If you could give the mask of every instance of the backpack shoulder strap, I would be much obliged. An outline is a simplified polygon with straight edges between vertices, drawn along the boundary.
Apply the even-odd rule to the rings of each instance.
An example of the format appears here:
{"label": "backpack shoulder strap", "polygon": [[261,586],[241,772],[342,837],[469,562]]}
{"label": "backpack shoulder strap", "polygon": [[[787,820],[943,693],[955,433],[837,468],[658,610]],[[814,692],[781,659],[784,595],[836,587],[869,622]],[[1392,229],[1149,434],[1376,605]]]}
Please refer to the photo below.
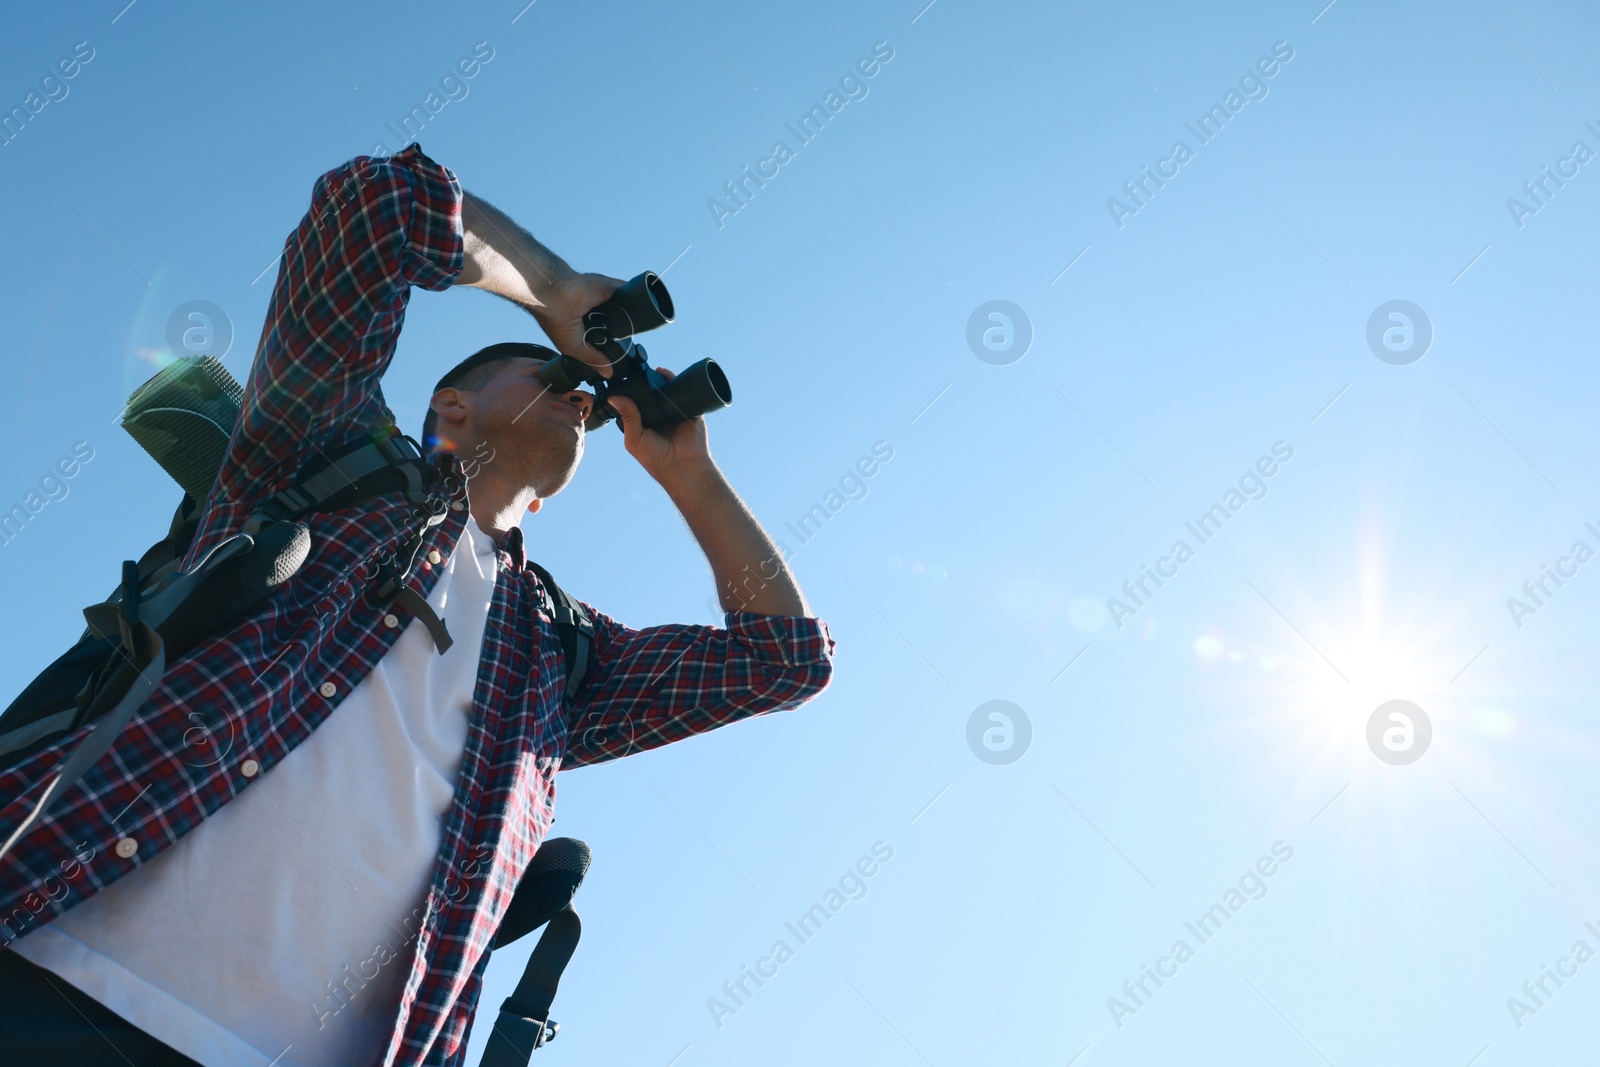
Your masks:
{"label": "backpack shoulder strap", "polygon": [[577,948],[582,927],[571,901],[591,862],[591,851],[584,842],[570,838],[551,838],[541,844],[518,883],[511,903],[503,915],[490,950],[498,951],[542,925],[546,927],[525,965],[524,974],[510,997],[504,1001],[479,1067],[527,1067],[532,1052],[554,1038],[560,1027],[549,1015],[562,973]]}
{"label": "backpack shoulder strap", "polygon": [[554,620],[560,639],[567,668],[567,679],[564,694],[564,705],[571,709],[591,662],[594,630],[593,620],[581,603],[561,588],[550,573],[540,565],[530,560],[526,564],[540,579],[552,599]]}
{"label": "backpack shoulder strap", "polygon": [[414,440],[407,436],[397,434],[374,441],[364,439],[334,450],[330,457],[320,457],[301,471],[294,484],[265,501],[245,529],[249,534],[265,520],[280,521],[298,519],[311,512],[336,510],[380,493],[403,489],[409,501],[417,505],[424,501],[432,468]]}

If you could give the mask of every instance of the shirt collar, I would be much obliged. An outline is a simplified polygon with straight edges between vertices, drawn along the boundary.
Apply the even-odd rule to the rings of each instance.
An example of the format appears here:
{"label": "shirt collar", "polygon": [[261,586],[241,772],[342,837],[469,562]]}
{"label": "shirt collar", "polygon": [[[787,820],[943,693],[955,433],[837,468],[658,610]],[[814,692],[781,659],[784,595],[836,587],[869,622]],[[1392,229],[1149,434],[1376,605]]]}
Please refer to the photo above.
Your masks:
{"label": "shirt collar", "polygon": [[519,571],[525,569],[526,561],[524,538],[520,525],[515,525],[505,532],[496,542],[497,549],[508,554],[514,570]]}

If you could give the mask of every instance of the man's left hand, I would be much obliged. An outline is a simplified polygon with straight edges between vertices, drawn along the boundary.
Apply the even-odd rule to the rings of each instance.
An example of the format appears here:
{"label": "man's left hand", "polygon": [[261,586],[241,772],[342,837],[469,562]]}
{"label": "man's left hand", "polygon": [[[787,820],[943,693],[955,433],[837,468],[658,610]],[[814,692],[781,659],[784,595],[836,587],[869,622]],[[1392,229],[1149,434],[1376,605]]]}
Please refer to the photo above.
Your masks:
{"label": "man's left hand", "polygon": [[[612,397],[609,402],[617,412],[624,432],[626,449],[667,492],[706,555],[717,584],[720,603],[725,610],[772,616],[808,616],[809,607],[786,561],[787,554],[773,542],[712,460],[704,418],[698,417],[658,430],[643,429],[636,404],[624,397]],[[667,379],[673,372],[657,368]]]}
{"label": "man's left hand", "polygon": [[[698,417],[671,425],[663,430],[648,429],[642,426],[637,406],[626,397],[612,396],[608,401],[616,411],[625,436],[625,448],[656,481],[671,491],[686,479],[701,475],[714,468],[704,417]],[[676,375],[671,371],[659,366],[657,371],[670,380]]]}

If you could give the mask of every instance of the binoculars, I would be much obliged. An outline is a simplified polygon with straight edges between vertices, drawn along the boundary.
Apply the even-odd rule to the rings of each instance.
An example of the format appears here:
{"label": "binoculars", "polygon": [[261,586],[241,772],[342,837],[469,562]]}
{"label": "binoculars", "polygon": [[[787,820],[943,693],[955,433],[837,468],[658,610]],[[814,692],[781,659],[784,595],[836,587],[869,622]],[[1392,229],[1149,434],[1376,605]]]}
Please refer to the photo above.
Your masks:
{"label": "binoculars", "polygon": [[607,400],[614,395],[630,399],[637,405],[644,428],[661,429],[728,406],[732,402],[731,387],[721,367],[711,358],[700,360],[669,380],[650,366],[645,349],[631,339],[636,335],[674,321],[674,307],[669,293],[657,273],[647,271],[626,282],[609,299],[584,314],[585,341],[608,357],[612,374],[608,379],[587,363],[563,354],[542,366],[539,378],[549,389],[563,393],[589,384],[597,397],[585,428],[591,432],[618,416]]}

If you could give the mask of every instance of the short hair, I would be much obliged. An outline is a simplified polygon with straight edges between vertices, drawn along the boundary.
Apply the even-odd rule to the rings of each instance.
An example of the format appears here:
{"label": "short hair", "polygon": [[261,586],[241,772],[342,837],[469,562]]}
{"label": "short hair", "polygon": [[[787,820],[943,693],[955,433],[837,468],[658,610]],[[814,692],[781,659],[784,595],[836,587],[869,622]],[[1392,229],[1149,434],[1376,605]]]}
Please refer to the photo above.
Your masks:
{"label": "short hair", "polygon": [[439,448],[436,433],[437,416],[431,405],[432,395],[447,387],[470,391],[478,391],[495,376],[507,361],[517,358],[533,358],[547,361],[560,356],[558,352],[538,344],[518,342],[502,342],[485,347],[462,360],[442,376],[435,386],[423,421],[421,442],[424,455],[431,455]]}

